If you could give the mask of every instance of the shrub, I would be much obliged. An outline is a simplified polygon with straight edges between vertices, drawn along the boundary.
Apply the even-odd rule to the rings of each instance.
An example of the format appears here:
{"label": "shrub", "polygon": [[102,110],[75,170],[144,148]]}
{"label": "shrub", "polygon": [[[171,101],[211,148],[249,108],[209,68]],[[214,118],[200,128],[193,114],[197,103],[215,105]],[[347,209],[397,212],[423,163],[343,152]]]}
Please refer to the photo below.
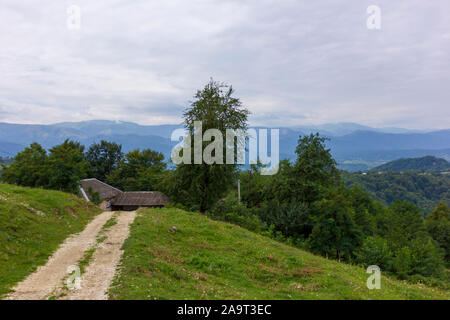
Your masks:
{"label": "shrub", "polygon": [[359,249],[355,251],[355,261],[360,264],[366,267],[370,265],[375,265],[379,266],[383,270],[388,270],[391,268],[392,258],[392,253],[389,248],[388,244],[386,240],[380,237],[374,237],[370,236],[365,238],[362,245]]}
{"label": "shrub", "polygon": [[210,210],[206,212],[207,216],[213,219],[233,223],[240,226],[252,231],[259,233],[263,230],[267,229],[267,227],[253,211],[242,204],[238,202],[237,198],[232,192],[226,197],[218,201],[214,207]]}
{"label": "shrub", "polygon": [[310,207],[307,203],[296,201],[292,201],[288,203],[279,204],[277,201],[271,201],[264,204],[257,211],[259,217],[268,225],[273,225],[276,230],[282,232],[285,236],[297,238],[307,238],[311,232],[313,226],[311,218],[312,214]]}
{"label": "shrub", "polygon": [[87,193],[91,200],[94,204],[98,205],[103,201],[101,201],[99,192],[94,191],[92,188],[93,187],[88,187],[87,192]]}

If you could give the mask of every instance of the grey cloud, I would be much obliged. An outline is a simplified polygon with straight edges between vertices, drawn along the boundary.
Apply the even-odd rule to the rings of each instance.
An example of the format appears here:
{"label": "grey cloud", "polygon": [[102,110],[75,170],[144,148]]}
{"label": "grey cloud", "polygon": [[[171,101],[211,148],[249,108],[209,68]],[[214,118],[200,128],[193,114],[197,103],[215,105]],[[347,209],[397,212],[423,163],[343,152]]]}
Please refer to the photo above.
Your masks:
{"label": "grey cloud", "polygon": [[233,84],[237,94],[252,112],[251,123],[258,125],[294,125],[349,121],[378,126],[401,126],[411,128],[445,128],[450,121],[450,92],[447,87],[450,79],[450,21],[446,15],[450,8],[449,1],[376,1],[382,11],[382,30],[372,31],[366,29],[366,9],[373,1],[341,1],[323,0],[303,2],[290,0],[276,1],[263,0],[235,1],[201,0],[195,1],[170,0],[164,1],[75,1],[82,11],[81,30],[69,31],[66,27],[66,8],[74,2],[44,0],[37,2],[21,0],[2,4],[0,15],[0,121],[36,123],[45,123],[105,118],[150,124],[179,123],[182,110],[188,104],[196,90],[202,87],[210,77]]}

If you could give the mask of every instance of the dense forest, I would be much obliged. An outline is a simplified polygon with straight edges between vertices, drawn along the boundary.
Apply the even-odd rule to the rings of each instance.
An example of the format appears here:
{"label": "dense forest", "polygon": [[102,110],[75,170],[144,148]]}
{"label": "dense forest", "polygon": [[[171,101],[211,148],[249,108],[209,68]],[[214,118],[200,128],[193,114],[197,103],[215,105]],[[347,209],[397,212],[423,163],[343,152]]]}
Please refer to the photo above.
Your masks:
{"label": "dense forest", "polygon": [[437,158],[432,156],[424,156],[426,157],[414,158],[404,158],[392,161],[379,166],[372,169],[372,171],[397,171],[401,172],[410,170],[429,171],[446,171],[450,170],[450,163],[446,160],[441,158]]}
{"label": "dense forest", "polygon": [[343,171],[342,174],[343,180],[348,187],[355,185],[359,185],[369,192],[374,199],[381,202],[385,205],[389,205],[393,203],[397,200],[403,200],[411,202],[418,206],[424,214],[430,213],[441,200],[450,205],[450,174],[438,172],[423,172],[417,171],[395,172],[378,172],[370,171],[366,173],[350,173]]}
{"label": "dense forest", "polygon": [[[87,150],[78,142],[67,140],[47,151],[35,142],[18,154],[10,166],[3,166],[2,179],[5,183],[60,190],[77,193],[80,178],[95,177],[123,190],[160,190],[171,198],[171,205],[204,214],[213,219],[223,220],[329,258],[365,266],[378,265],[382,270],[399,278],[448,287],[448,276],[450,232],[450,210],[445,200],[449,199],[449,179],[442,175],[409,173],[399,174],[390,173],[382,174],[353,175],[339,171],[335,160],[326,146],[326,139],[317,133],[298,137],[295,161],[281,160],[277,174],[270,176],[261,175],[262,164],[253,165],[246,171],[237,165],[205,164],[179,164],[168,170],[163,154],[149,149],[132,151],[124,155],[121,145],[105,141],[91,145]],[[194,121],[202,120],[202,131],[217,127],[225,136],[225,129],[246,129],[248,112],[229,86],[211,80],[204,88],[195,94],[193,101],[183,114],[185,127],[192,139],[194,132]],[[430,214],[425,218],[416,198],[402,199],[404,189],[410,194],[431,199],[425,208]],[[239,178],[241,187],[241,199],[238,199],[236,185]],[[218,146],[225,152],[227,145]],[[210,143],[203,142],[203,150]],[[371,182],[366,187],[364,178]],[[364,189],[377,191],[371,194]],[[387,200],[375,193],[380,192]]]}

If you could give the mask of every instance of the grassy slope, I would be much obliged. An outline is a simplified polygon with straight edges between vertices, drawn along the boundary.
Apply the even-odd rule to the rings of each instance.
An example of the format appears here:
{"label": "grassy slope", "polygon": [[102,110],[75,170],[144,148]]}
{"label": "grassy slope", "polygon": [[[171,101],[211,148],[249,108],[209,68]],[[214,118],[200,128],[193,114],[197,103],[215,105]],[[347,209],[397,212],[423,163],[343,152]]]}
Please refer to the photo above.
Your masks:
{"label": "grassy slope", "polygon": [[[440,290],[417,285],[412,285],[383,277],[380,290],[368,290],[366,286],[367,275],[362,268],[344,264],[322,258],[253,233],[234,225],[211,220],[197,213],[190,213],[175,209],[148,209],[139,211],[139,215],[132,226],[130,238],[125,242],[121,270],[114,280],[110,293],[111,299],[450,299],[450,293]],[[172,233],[167,230],[174,225],[178,230]]]}
{"label": "grassy slope", "polygon": [[81,199],[73,195],[56,191],[18,187],[4,184],[0,184],[0,297],[6,294],[14,285],[36,269],[36,267],[45,263],[49,257],[67,237],[68,235],[82,231],[84,227],[100,210]]}

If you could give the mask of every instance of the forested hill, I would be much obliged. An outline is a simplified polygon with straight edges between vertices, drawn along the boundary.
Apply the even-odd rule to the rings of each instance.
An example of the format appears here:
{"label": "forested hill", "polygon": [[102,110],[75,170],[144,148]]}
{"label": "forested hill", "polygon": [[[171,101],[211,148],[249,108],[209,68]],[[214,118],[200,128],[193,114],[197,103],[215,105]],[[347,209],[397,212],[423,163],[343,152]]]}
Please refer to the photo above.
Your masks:
{"label": "forested hill", "polygon": [[400,172],[409,170],[432,171],[445,171],[450,170],[450,163],[446,160],[441,158],[437,158],[432,156],[426,156],[419,158],[404,158],[389,162],[379,166],[372,169],[374,171],[400,171]]}
{"label": "forested hill", "polygon": [[385,172],[373,171],[366,173],[351,173],[343,171],[342,176],[347,186],[355,185],[359,185],[368,191],[377,200],[387,205],[391,204],[397,200],[406,200],[412,202],[421,208],[425,214],[430,213],[441,200],[450,205],[450,174],[436,172],[432,173],[426,173],[410,171],[404,172],[397,172],[389,171]]}

